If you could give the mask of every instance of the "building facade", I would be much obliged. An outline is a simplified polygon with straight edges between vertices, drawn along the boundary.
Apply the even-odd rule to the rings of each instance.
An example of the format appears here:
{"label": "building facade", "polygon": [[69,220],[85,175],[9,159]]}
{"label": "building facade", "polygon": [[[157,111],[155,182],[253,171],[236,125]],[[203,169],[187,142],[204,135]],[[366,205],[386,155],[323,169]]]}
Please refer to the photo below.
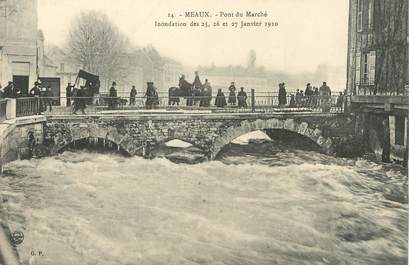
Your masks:
{"label": "building facade", "polygon": [[350,94],[359,95],[401,95],[407,92],[405,88],[409,85],[409,72],[408,29],[409,25],[408,14],[408,0],[350,0],[349,32],[348,55],[348,78],[347,87]]}
{"label": "building facade", "polygon": [[127,52],[122,55],[121,64],[123,67],[120,72],[121,74],[120,78],[116,81],[118,85],[118,94],[123,97],[128,97],[132,86],[135,85],[139,96],[143,96],[146,90],[147,82],[154,82],[155,87],[157,87],[159,94],[167,96],[169,87],[178,86],[179,78],[183,71],[183,66],[179,63],[169,58],[163,57],[152,47],[146,47]]}
{"label": "building facade", "polygon": [[63,50],[56,46],[50,45],[44,45],[44,40],[41,42],[39,42],[39,62],[40,78],[42,82],[45,82],[52,87],[52,92],[54,97],[60,97],[59,103],[62,105],[66,104],[66,88],[69,83],[74,84],[80,68]]}
{"label": "building facade", "polygon": [[213,94],[217,94],[217,89],[222,89],[222,91],[227,92],[231,82],[235,82],[236,89],[238,90],[242,87],[244,87],[245,91],[249,91],[254,88],[257,93],[263,93],[267,94],[273,91],[269,89],[268,80],[269,80],[263,68],[247,68],[239,66],[215,67],[217,66],[203,67],[198,66],[198,71],[202,82],[208,79],[213,89]]}
{"label": "building facade", "polygon": [[4,87],[8,81],[13,81],[16,86],[20,88],[23,94],[28,94],[29,86],[37,80],[38,71],[37,52],[37,0],[0,0],[0,84]]}
{"label": "building facade", "polygon": [[178,87],[179,83],[179,80],[182,74],[184,74],[184,68],[181,64],[174,60],[169,58],[164,57],[163,60],[163,86],[162,93],[167,94],[170,87]]}
{"label": "building facade", "polygon": [[349,21],[349,29],[347,83],[347,92],[351,100],[351,110],[358,115],[361,125],[357,127],[363,130],[367,136],[369,148],[385,161],[407,159],[408,151],[408,110],[409,100],[408,96],[409,78],[409,9],[408,0],[350,0]]}

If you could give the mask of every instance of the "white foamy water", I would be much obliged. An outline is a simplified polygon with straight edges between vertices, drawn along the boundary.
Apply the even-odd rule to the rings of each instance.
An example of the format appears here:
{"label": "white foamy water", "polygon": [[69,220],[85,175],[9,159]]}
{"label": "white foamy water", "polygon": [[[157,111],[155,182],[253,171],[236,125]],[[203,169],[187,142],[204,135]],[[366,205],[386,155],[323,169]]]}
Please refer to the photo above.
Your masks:
{"label": "white foamy water", "polygon": [[164,144],[167,146],[170,147],[187,148],[192,146],[192,144],[176,139],[174,140],[172,140]]}
{"label": "white foamy water", "polygon": [[267,134],[261,131],[255,131],[241,136],[233,140],[232,143],[237,144],[243,145],[247,145],[249,142],[249,140],[269,140],[270,138]]}
{"label": "white foamy water", "polygon": [[[5,204],[11,229],[25,232],[25,241],[18,248],[23,264],[60,265],[95,264],[190,264],[355,264],[407,264],[407,198],[405,194],[407,178],[395,170],[362,160],[357,162],[325,157],[313,152],[302,155],[296,152],[282,151],[279,155],[282,164],[277,164],[271,156],[262,163],[254,162],[250,156],[228,153],[219,161],[194,165],[174,164],[164,159],[146,160],[137,157],[127,158],[116,155],[66,152],[58,157],[29,161],[17,161],[8,165],[4,177],[0,178],[1,194],[8,200]],[[31,251],[43,251],[44,257],[30,256]]]}

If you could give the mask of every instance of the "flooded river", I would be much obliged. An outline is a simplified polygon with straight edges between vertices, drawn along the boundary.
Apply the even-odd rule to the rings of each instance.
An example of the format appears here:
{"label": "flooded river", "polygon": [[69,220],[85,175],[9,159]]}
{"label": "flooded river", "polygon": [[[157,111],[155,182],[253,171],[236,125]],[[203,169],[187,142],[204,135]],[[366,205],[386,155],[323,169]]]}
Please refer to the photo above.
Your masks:
{"label": "flooded river", "polygon": [[304,151],[277,142],[253,143],[238,142],[225,148],[218,160],[194,165],[177,164],[165,159],[144,160],[138,157],[129,158],[114,154],[100,154],[83,151],[65,152],[60,156],[28,161],[17,161],[7,165],[0,181],[1,192],[12,231],[22,231],[25,236],[24,242],[17,247],[23,264],[60,265],[173,264],[178,265],[209,264],[213,265],[264,264],[361,264],[380,265],[407,264],[408,230],[407,177],[402,169],[362,160],[352,160],[329,157],[313,151]]}

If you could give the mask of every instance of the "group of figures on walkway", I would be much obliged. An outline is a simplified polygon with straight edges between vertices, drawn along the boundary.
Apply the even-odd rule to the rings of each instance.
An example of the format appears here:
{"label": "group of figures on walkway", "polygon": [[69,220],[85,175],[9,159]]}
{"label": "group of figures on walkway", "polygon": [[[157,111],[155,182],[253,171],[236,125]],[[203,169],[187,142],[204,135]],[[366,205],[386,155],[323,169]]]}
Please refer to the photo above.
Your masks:
{"label": "group of figures on walkway", "polygon": [[[179,87],[171,87],[168,92],[169,98],[169,105],[180,105],[180,98],[182,97],[186,99],[186,105],[189,106],[210,107],[212,100],[212,87],[208,79],[205,79],[205,83],[203,85],[200,79],[198,72],[195,72],[195,78],[192,84],[185,80],[185,75],[182,75],[179,81]],[[227,101],[225,95],[222,89],[218,89],[214,104],[217,108],[223,108],[229,105],[233,106],[237,104],[239,108],[247,108],[247,95],[242,86],[240,90],[236,96],[236,89],[235,84],[236,83],[232,82],[229,88],[229,95]]]}
{"label": "group of figures on walkway", "polygon": [[82,114],[85,114],[85,110],[86,106],[98,102],[93,102],[95,94],[99,91],[99,85],[100,87],[99,81],[95,83],[91,81],[87,81],[83,86],[76,87],[69,83],[66,88],[66,97],[67,107],[72,105],[74,110],[73,114],[77,114],[78,111],[81,111]]}
{"label": "group of figures on walkway", "polygon": [[[308,108],[316,108],[321,107],[324,112],[329,112],[331,108],[332,104],[332,98],[331,100],[332,93],[330,88],[325,81],[320,88],[316,87],[312,87],[310,83],[307,84],[305,91],[297,89],[295,94],[291,94],[288,96],[285,86],[285,83],[280,83],[279,85],[278,102],[279,107],[301,108],[299,107]],[[344,100],[344,93],[339,92],[336,103],[336,108],[343,108]]]}
{"label": "group of figures on walkway", "polygon": [[[218,108],[233,107],[244,108],[248,108],[248,96],[242,86],[238,92],[234,81],[228,88],[228,96],[226,96],[222,89],[218,89],[212,105],[212,86],[207,78],[203,84],[197,71],[195,77],[192,83],[188,82],[183,74],[180,78],[178,87],[171,87],[168,91],[168,105],[172,106],[181,104],[181,98],[184,98],[186,106],[210,107],[214,105]],[[331,110],[332,105],[331,88],[324,81],[321,87],[312,87],[310,83],[307,84],[305,91],[299,89],[294,93],[288,93],[284,83],[279,83],[278,97],[270,97],[273,99],[271,103],[273,106],[277,104],[276,99],[278,98],[278,107],[301,108],[322,108],[322,111],[327,112]],[[67,86],[68,106],[72,95],[74,103],[74,114],[80,109],[83,113],[88,101],[84,98],[88,95],[86,86],[79,89],[73,89]],[[155,109],[160,107],[160,100],[158,91],[153,82],[147,82],[147,87],[142,99],[144,99],[144,105],[146,109]],[[107,105],[109,110],[117,110],[119,106],[126,105],[127,100],[118,97],[116,81],[114,81],[109,91],[109,96],[103,99]],[[134,85],[129,94],[129,105],[133,106],[137,105],[137,97],[138,93]],[[336,106],[342,109],[344,101],[344,94],[341,92],[337,98]]]}
{"label": "group of figures on walkway", "polygon": [[[91,104],[100,105],[106,103],[109,110],[117,110],[119,106],[125,104],[126,100],[125,100],[118,96],[117,88],[117,84],[114,80],[109,90],[109,96],[101,98],[102,97],[95,98],[92,87],[92,82],[84,86],[80,86],[80,88],[75,88],[69,82],[66,89],[67,101],[67,106],[73,105],[73,114],[77,114],[80,110],[82,114],[86,114],[85,113],[86,106]],[[157,92],[157,88],[155,87],[153,82],[148,82],[145,96],[146,100],[145,104],[147,109],[151,109],[156,108],[159,104],[159,97]],[[130,93],[130,105],[132,106],[136,105],[136,100],[137,92],[135,86],[132,86]]]}
{"label": "group of figures on walkway", "polygon": [[[194,79],[191,84],[186,79],[184,74],[179,78],[179,86],[169,88],[168,93],[168,105],[172,106],[181,104],[181,98],[185,99],[186,106],[210,107],[214,106],[218,108],[233,107],[244,108],[248,108],[248,97],[243,86],[238,92],[236,87],[235,82],[231,82],[228,88],[228,97],[220,87],[212,103],[212,86],[207,78],[203,84],[196,70]],[[321,87],[312,87],[309,82],[306,86],[305,91],[297,89],[296,93],[288,93],[284,82],[279,84],[278,97],[272,97],[271,106],[277,105],[276,99],[278,98],[278,107],[293,108],[321,108],[323,112],[329,112],[333,106],[331,95],[331,89],[324,81]],[[99,84],[95,84],[88,82],[83,86],[77,88],[69,83],[66,89],[67,106],[73,106],[73,112],[75,115],[79,111],[84,114],[87,105],[107,105],[109,110],[116,110],[121,106],[126,105],[128,100],[122,98],[118,96],[117,87],[117,83],[113,81],[107,97],[99,97],[95,99],[94,91],[99,91]],[[53,96],[50,86],[43,86],[40,81],[36,81],[28,96],[40,98],[40,111],[46,111],[48,107],[51,112]],[[155,109],[160,107],[160,100],[158,91],[153,82],[147,82],[147,86],[146,91],[141,99],[144,99],[144,105],[146,109]],[[0,98],[18,98],[23,96],[20,89],[16,88],[13,82],[9,82],[8,86],[3,89],[0,88]],[[134,85],[129,94],[129,106],[136,106],[138,93]],[[340,91],[336,101],[336,107],[343,109],[345,101],[344,94]],[[254,98],[252,98],[253,105]]]}
{"label": "group of figures on walkway", "polygon": [[37,97],[39,104],[39,109],[41,112],[49,110],[50,111],[52,110],[53,100],[53,95],[52,90],[50,85],[43,85],[40,80],[34,82],[34,86],[30,89],[28,94],[24,94],[20,88],[16,86],[15,82],[9,81],[7,87],[2,88],[0,84],[0,98],[6,99],[7,98],[13,98],[17,99],[18,98]]}

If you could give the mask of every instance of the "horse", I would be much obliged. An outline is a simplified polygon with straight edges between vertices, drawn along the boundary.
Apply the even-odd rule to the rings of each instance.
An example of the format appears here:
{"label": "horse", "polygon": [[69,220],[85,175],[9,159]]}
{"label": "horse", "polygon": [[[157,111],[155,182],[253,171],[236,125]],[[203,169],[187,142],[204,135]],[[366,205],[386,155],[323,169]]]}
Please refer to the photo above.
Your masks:
{"label": "horse", "polygon": [[173,105],[177,104],[178,107],[181,99],[179,97],[183,96],[181,89],[178,87],[170,87],[168,91],[168,99],[169,97],[168,104],[169,106],[173,106]]}
{"label": "horse", "polygon": [[175,105],[175,104],[179,105],[180,101],[180,97],[187,98],[187,106],[192,106],[193,104],[193,85],[183,79],[180,79],[179,83],[179,87],[173,87],[169,88],[168,93],[169,98],[168,105]]}

